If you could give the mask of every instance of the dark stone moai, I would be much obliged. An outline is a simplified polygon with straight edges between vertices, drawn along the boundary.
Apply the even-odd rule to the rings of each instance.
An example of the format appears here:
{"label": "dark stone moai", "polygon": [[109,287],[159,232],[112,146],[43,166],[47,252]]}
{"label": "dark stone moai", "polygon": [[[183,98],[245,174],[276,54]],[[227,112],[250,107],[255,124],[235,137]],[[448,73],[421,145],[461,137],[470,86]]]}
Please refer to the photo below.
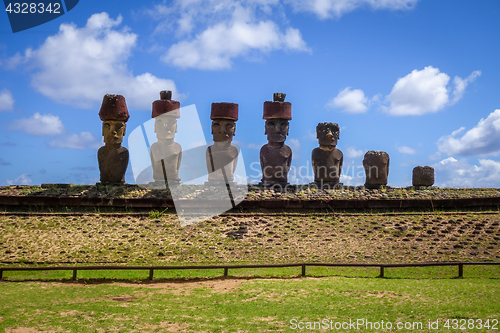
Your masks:
{"label": "dark stone moai", "polygon": [[152,105],[152,116],[155,120],[155,131],[158,141],[151,145],[150,154],[153,171],[153,177],[156,183],[168,185],[169,184],[178,184],[180,180],[178,174],[182,156],[182,149],[179,143],[173,141],[177,132],[177,119],[180,118],[180,103],[171,99],[171,91],[160,91],[160,100],[154,101]]}
{"label": "dark stone moai", "polygon": [[432,186],[434,183],[434,168],[427,166],[421,167],[423,166],[418,166],[413,169],[413,173],[412,182],[413,186]]}
{"label": "dark stone moai", "polygon": [[238,119],[238,104],[232,103],[212,103],[211,107],[212,133],[214,143],[207,148],[206,153],[206,159],[207,169],[209,173],[208,178],[208,184],[213,183],[224,183],[229,184],[233,182],[238,159],[238,149],[231,144],[235,131],[236,124],[235,123]]}
{"label": "dark stone moai", "polygon": [[108,94],[104,96],[101,108],[99,112],[100,119],[103,121],[102,134],[104,138],[105,145],[98,150],[98,161],[100,173],[100,180],[102,184],[123,184],[125,181],[125,174],[129,160],[129,153],[126,148],[121,146],[126,129],[126,123],[129,119],[129,115],[125,100],[122,95],[116,95]]}
{"label": "dark stone moai", "polygon": [[338,124],[329,122],[318,123],[316,130],[318,140],[320,146],[312,151],[312,165],[315,177],[314,180],[319,186],[327,185],[329,186],[339,184],[343,161],[343,153],[338,149],[336,147],[339,136],[340,129]]}
{"label": "dark stone moai", "polygon": [[290,147],[284,144],[289,131],[289,120],[291,120],[291,103],[284,102],[286,94],[282,93],[273,93],[273,102],[268,101],[264,102],[264,106],[263,117],[266,121],[265,126],[265,133],[269,142],[263,146],[260,151],[260,161],[262,172],[262,180],[261,184],[265,186],[272,186],[276,184],[284,186],[288,183],[288,173],[290,168],[292,157],[292,151]]}
{"label": "dark stone moai", "polygon": [[365,188],[379,188],[383,186],[387,185],[387,182],[389,170],[389,156],[386,152],[380,151],[369,151],[364,155],[363,166],[365,171],[366,177]]}

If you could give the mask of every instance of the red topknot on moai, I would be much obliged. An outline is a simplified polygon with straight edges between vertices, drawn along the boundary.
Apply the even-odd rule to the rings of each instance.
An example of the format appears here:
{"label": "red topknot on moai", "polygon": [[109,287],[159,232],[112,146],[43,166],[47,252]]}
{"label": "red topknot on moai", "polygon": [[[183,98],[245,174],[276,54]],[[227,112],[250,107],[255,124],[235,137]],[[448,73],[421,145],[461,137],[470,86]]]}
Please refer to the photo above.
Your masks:
{"label": "red topknot on moai", "polygon": [[180,102],[171,99],[172,91],[160,91],[160,100],[154,101],[152,105],[152,116],[155,120],[154,127],[158,142],[151,144],[150,154],[153,171],[153,177],[156,184],[161,185],[161,187],[178,184],[180,181],[178,174],[182,157],[182,148],[179,143],[173,141],[177,132],[177,119],[180,118]]}
{"label": "red topknot on moai", "polygon": [[207,169],[209,173],[208,178],[208,184],[213,183],[224,183],[229,184],[233,182],[238,159],[238,149],[231,144],[235,131],[235,123],[238,119],[238,104],[225,102],[223,103],[212,103],[211,108],[212,132],[214,144],[208,147],[206,151],[206,159]]}
{"label": "red topknot on moai", "polygon": [[263,146],[260,151],[260,160],[262,172],[262,180],[261,185],[266,186],[272,186],[277,184],[281,186],[285,186],[289,183],[287,178],[291,163],[292,155],[292,151],[290,147],[284,144],[289,131],[289,122],[292,118],[291,113],[291,103],[284,101],[286,94],[282,93],[273,93],[273,102],[269,101],[264,102],[263,119],[266,119],[265,128],[265,135],[267,135],[268,143]]}
{"label": "red topknot on moai", "polygon": [[98,161],[100,173],[100,180],[102,184],[123,184],[125,181],[125,173],[128,165],[129,157],[129,153],[127,149],[121,146],[126,130],[126,123],[130,117],[128,111],[124,97],[120,95],[105,94],[99,113],[99,116],[103,123],[102,133],[105,145],[98,150]]}

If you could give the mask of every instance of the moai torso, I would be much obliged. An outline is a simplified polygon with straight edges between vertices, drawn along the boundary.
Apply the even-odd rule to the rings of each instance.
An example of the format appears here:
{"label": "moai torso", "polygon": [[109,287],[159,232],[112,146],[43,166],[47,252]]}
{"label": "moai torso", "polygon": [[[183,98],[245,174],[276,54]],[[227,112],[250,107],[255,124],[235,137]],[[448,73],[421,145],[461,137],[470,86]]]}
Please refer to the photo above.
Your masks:
{"label": "moai torso", "polygon": [[98,159],[100,174],[100,181],[103,183],[125,183],[125,175],[129,160],[129,153],[126,148],[121,146],[117,148],[108,146],[102,146],[98,151]]}
{"label": "moai torso", "polygon": [[315,182],[320,182],[339,183],[341,173],[342,169],[343,159],[343,154],[338,148],[324,149],[317,147],[312,152],[312,164],[315,177],[314,178]]}
{"label": "moai torso", "polygon": [[179,182],[180,180],[178,173],[182,157],[182,148],[177,142],[173,142],[170,144],[164,144],[161,142],[157,142],[152,145],[150,150],[152,167],[153,167],[153,177],[155,181],[170,181]]}
{"label": "moai torso", "polygon": [[277,146],[269,144],[265,144],[260,151],[260,160],[262,172],[262,183],[265,185],[271,185],[277,183],[283,184],[288,182],[288,178],[287,178],[291,163],[292,157],[292,150],[288,145]]}
{"label": "moai torso", "polygon": [[[217,142],[207,148],[206,153],[206,158],[207,168],[209,172],[208,177],[208,181],[227,181],[232,182],[234,179],[234,173],[236,169],[237,165],[238,157],[238,149],[229,143],[219,143]],[[222,172],[222,168],[224,168],[224,172]]]}

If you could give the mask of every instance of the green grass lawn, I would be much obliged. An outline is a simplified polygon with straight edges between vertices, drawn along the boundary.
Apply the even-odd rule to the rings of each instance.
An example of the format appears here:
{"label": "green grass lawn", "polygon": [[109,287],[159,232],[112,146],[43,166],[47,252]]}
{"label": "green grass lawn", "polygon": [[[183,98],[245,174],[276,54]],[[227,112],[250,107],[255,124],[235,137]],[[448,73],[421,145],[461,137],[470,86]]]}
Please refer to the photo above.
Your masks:
{"label": "green grass lawn", "polygon": [[[101,282],[83,280],[77,283],[69,282],[0,282],[0,332],[198,332],[294,332],[308,325],[327,325],[335,330],[335,323],[367,321],[375,325],[382,322],[394,325],[392,331],[405,332],[447,332],[456,331],[499,332],[493,326],[500,318],[500,284],[497,278],[432,279],[400,278],[378,279],[374,278],[329,276],[325,277],[289,278],[217,278],[182,281],[165,280],[159,283]],[[489,319],[490,329],[467,329],[468,324],[479,325],[478,318],[484,322]],[[422,329],[395,330],[398,322],[412,324],[415,329],[422,322]],[[454,319],[459,325],[465,321],[465,330],[445,329],[447,318],[452,329]],[[392,330],[370,329],[361,325],[358,330],[379,332]],[[429,320],[434,323],[438,320],[438,329],[428,329]]]}

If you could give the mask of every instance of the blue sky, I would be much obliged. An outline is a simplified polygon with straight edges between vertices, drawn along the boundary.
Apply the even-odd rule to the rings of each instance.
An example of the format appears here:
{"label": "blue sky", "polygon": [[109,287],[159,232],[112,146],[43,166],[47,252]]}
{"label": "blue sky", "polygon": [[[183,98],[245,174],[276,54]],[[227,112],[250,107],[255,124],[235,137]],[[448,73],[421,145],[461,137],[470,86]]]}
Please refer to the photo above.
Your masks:
{"label": "blue sky", "polygon": [[[412,170],[417,165],[432,165],[436,171],[436,185],[444,187],[500,187],[500,61],[500,2],[496,0],[474,1],[439,0],[290,0],[148,1],[82,0],[72,11],[46,24],[13,35],[5,12],[0,18],[0,185],[53,183],[94,184],[99,178],[96,154],[102,143],[99,109],[104,93],[125,95],[131,117],[127,124],[128,133],[151,118],[151,103],[159,97],[159,90],[169,89],[182,106],[196,105],[206,139],[210,142],[210,106],[214,101],[239,103],[239,114],[234,141],[241,146],[250,182],[258,180],[259,148],[267,142],[264,134],[263,101],[272,100],[273,92],[284,92],[292,107],[289,135],[286,142],[293,149],[291,183],[312,181],[311,150],[318,146],[314,130],[319,122],[337,122],[342,129],[337,147],[344,152],[343,184],[360,185],[365,182],[361,164],[365,151],[382,150],[390,155],[389,186],[410,186]],[[130,165],[125,181],[135,183]]]}

